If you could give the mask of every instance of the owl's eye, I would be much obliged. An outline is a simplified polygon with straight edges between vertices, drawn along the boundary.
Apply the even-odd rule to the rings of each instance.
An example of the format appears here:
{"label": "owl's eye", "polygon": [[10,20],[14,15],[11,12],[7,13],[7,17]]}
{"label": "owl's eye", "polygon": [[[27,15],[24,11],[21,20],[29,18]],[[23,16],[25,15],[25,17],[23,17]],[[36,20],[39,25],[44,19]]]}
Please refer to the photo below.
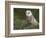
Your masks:
{"label": "owl's eye", "polygon": [[30,12],[27,13],[30,14]]}

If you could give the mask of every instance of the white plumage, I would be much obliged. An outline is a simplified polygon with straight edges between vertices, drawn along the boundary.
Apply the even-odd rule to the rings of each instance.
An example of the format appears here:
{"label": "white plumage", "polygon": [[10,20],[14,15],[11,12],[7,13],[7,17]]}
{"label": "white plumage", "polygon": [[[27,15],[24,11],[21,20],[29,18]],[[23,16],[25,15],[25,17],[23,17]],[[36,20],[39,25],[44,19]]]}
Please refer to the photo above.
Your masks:
{"label": "white plumage", "polygon": [[26,10],[25,14],[26,12],[26,20],[33,25],[38,25],[38,23],[32,14],[33,13],[29,10]]}

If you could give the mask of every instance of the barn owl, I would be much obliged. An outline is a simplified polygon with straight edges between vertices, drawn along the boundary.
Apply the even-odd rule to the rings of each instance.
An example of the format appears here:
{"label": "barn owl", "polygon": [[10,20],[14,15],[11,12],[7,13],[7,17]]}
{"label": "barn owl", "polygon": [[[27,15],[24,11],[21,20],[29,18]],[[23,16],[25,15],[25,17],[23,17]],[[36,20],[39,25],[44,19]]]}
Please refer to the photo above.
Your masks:
{"label": "barn owl", "polygon": [[26,20],[33,25],[38,25],[38,23],[35,18],[32,14],[31,10],[26,10],[25,15],[26,13]]}

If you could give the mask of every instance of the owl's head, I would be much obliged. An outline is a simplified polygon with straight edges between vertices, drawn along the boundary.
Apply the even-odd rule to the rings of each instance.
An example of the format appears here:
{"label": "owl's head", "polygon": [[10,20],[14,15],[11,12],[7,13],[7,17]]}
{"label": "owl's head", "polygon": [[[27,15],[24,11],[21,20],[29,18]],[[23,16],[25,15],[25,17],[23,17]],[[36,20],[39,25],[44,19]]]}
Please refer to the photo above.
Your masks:
{"label": "owl's head", "polygon": [[25,12],[26,16],[31,16],[32,14],[33,13],[29,10],[25,10],[27,11]]}

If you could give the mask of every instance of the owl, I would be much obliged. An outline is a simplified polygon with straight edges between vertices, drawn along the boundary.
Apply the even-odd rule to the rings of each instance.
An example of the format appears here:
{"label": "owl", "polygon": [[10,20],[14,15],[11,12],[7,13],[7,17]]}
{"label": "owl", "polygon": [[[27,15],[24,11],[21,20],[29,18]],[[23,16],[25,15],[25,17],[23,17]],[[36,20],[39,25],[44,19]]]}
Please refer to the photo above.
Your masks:
{"label": "owl", "polygon": [[27,22],[31,23],[33,25],[38,25],[38,22],[33,15],[31,11],[32,10],[26,10],[25,15],[26,13],[26,18]]}

